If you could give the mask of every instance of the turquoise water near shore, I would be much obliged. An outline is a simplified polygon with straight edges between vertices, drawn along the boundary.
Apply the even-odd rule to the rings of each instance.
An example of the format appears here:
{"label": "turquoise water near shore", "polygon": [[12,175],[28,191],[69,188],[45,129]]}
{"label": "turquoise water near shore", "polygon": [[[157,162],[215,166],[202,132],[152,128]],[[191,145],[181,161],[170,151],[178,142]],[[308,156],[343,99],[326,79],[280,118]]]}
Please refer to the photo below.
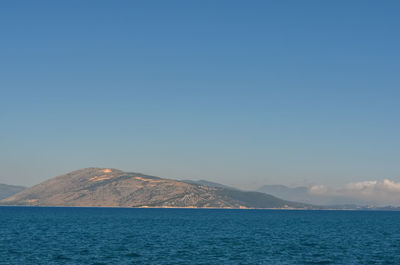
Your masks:
{"label": "turquoise water near shore", "polygon": [[280,210],[156,209],[88,208],[18,207],[0,207],[0,264],[400,264],[400,212],[360,211],[304,211]]}

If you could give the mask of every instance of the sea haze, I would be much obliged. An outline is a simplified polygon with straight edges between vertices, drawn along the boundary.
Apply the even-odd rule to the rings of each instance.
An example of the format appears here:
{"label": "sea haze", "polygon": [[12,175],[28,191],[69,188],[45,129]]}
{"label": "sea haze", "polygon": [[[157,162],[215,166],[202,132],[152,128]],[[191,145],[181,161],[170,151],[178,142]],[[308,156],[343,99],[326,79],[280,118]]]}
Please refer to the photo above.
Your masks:
{"label": "sea haze", "polygon": [[0,207],[0,264],[133,264],[137,263],[152,264],[385,264],[400,264],[400,228],[398,224],[400,212],[348,211],[247,210],[209,209],[143,209],[109,208]]}

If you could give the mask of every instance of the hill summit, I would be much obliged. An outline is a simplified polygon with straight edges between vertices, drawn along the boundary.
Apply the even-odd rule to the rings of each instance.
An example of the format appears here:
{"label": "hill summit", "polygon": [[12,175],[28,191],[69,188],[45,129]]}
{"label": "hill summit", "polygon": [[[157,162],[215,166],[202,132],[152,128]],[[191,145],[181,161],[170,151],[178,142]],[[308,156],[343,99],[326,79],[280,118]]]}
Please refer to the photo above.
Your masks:
{"label": "hill summit", "polygon": [[2,205],[58,206],[105,207],[175,207],[198,208],[310,208],[310,205],[282,200],[271,195],[257,192],[249,192],[226,188],[161,178],[137,173],[128,173],[120,170],[107,168],[87,168],[68,173],[43,182],[0,201]]}

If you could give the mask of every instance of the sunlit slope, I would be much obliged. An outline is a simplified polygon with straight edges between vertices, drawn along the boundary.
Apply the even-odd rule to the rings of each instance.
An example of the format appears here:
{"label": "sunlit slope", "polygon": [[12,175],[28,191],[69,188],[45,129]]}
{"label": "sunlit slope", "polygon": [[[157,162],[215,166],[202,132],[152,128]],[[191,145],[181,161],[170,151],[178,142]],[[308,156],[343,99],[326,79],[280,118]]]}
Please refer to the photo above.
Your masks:
{"label": "sunlit slope", "polygon": [[121,207],[188,207],[199,208],[310,208],[307,204],[285,201],[270,195],[256,192],[247,192],[219,187],[213,187],[204,185],[187,183],[180,181],[149,176],[137,173],[127,173],[116,169],[96,168],[86,168],[56,177],[29,188],[1,201],[0,204],[9,205],[54,206]]}

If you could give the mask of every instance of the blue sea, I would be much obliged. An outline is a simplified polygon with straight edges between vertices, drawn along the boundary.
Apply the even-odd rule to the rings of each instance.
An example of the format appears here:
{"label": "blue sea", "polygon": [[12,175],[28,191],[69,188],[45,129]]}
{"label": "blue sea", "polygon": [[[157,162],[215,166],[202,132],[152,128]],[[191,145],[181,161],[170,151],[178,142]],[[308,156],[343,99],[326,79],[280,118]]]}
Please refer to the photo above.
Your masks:
{"label": "blue sea", "polygon": [[400,264],[400,212],[366,211],[306,211],[282,210],[149,209],[107,208],[64,208],[42,207],[0,207],[0,264]]}

